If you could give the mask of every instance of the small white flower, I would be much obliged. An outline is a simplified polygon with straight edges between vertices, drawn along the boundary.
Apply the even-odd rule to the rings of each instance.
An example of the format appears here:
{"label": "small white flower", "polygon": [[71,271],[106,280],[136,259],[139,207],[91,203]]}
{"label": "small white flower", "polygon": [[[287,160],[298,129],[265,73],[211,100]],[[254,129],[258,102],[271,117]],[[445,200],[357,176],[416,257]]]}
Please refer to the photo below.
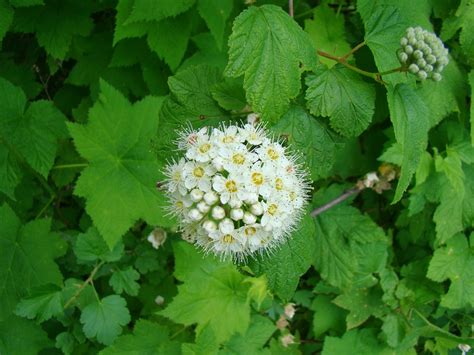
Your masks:
{"label": "small white flower", "polygon": [[261,220],[261,224],[265,230],[269,231],[280,228],[282,225],[283,220],[287,217],[288,213],[287,208],[284,204],[277,200],[268,199],[268,202],[263,202],[262,205],[264,211]]}
{"label": "small white flower", "polygon": [[219,148],[226,147],[230,147],[235,144],[243,141],[243,139],[238,133],[238,126],[230,126],[226,127],[223,127],[223,130],[217,129],[213,129],[211,139]]}
{"label": "small white flower", "polygon": [[261,146],[256,149],[256,151],[261,161],[265,163],[277,164],[281,164],[282,161],[286,161],[285,150],[281,145],[281,144],[277,142],[273,142],[269,140],[265,140]]}
{"label": "small white flower", "polygon": [[194,143],[189,148],[186,153],[186,158],[200,162],[208,162],[216,156],[217,150],[210,138],[207,134],[197,134]]}
{"label": "small white flower", "polygon": [[224,147],[219,150],[219,156],[216,160],[227,172],[234,173],[238,173],[248,169],[259,157],[253,152],[249,152],[246,146],[242,144],[236,144],[231,147]]}
{"label": "small white flower", "polygon": [[155,228],[150,234],[147,238],[147,240],[151,243],[153,248],[157,249],[162,245],[164,244],[167,238],[167,233],[164,229],[160,228]]}
{"label": "small white flower", "polygon": [[209,236],[212,240],[212,244],[214,249],[218,252],[225,256],[230,255],[234,253],[242,253],[244,250],[244,245],[242,241],[242,238],[236,230],[234,230],[228,233],[224,233],[219,230],[216,231],[211,233],[210,232]]}
{"label": "small white flower", "polygon": [[258,145],[262,144],[265,139],[266,138],[267,138],[262,127],[263,126],[251,124],[246,124],[243,128],[239,129],[242,136],[249,144],[257,146]]}
{"label": "small white flower", "polygon": [[239,202],[247,198],[247,192],[244,187],[243,181],[239,176],[235,175],[230,175],[226,178],[220,175],[214,176],[212,186],[214,190],[220,194],[220,200],[222,204],[225,204],[232,200]]}
{"label": "small white flower", "polygon": [[184,179],[185,187],[188,189],[192,189],[196,187],[205,192],[211,191],[211,179],[215,172],[213,166],[207,163],[203,163],[191,161],[187,161],[183,169],[185,174]]}
{"label": "small white flower", "polygon": [[184,183],[184,167],[186,162],[184,158],[181,158],[178,163],[172,163],[166,166],[165,173],[166,178],[167,176],[166,186],[169,192],[173,193],[173,192],[177,191],[183,195],[187,193],[187,190]]}

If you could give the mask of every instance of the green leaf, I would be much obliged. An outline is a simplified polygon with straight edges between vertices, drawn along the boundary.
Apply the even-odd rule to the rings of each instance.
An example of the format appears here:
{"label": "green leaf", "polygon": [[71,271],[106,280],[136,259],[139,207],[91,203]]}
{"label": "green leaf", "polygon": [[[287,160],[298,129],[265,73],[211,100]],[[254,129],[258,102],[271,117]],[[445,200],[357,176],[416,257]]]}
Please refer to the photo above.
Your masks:
{"label": "green leaf", "polygon": [[277,132],[281,136],[286,137],[291,147],[304,157],[304,163],[311,173],[311,179],[315,180],[331,176],[332,171],[336,158],[336,153],[341,150],[344,144],[343,139],[329,128],[322,120],[309,115],[304,109],[298,106],[292,106],[288,111],[275,126],[271,127],[272,131]]}
{"label": "green leaf", "polygon": [[191,32],[191,27],[192,23],[191,16],[192,12],[188,12],[173,18],[169,18],[159,21],[148,33],[148,44],[151,49],[158,54],[158,56],[166,62],[173,71],[177,69],[185,54],[188,44],[189,37]]}
{"label": "green leaf", "polygon": [[[363,20],[366,31],[365,40],[368,46],[373,53],[378,70],[382,72],[396,68],[400,66],[396,53],[397,50],[400,46],[400,39],[408,26],[404,18],[396,7],[390,6],[375,6],[376,2],[369,2],[373,8],[361,10],[361,6],[358,2],[358,9]],[[401,74],[391,74],[383,77],[384,80],[394,84],[398,82],[406,81],[405,76]]]}
{"label": "green leaf", "polygon": [[244,87],[246,91],[247,101],[251,104],[254,111],[261,114],[264,120],[276,121],[288,108],[290,99],[296,98],[300,90],[300,77],[302,71],[314,68],[316,63],[316,55],[309,36],[279,7],[272,5],[264,5],[260,7],[250,7],[239,15],[234,22],[233,31],[229,39],[229,61],[225,72],[227,76],[236,77],[244,74]]}
{"label": "green leaf", "polygon": [[452,280],[447,294],[442,297],[441,305],[451,309],[474,307],[474,254],[472,250],[472,245],[469,246],[466,236],[459,234],[448,240],[446,246],[436,250],[429,265],[427,276],[431,279],[438,282],[442,282],[448,279]]}
{"label": "green leaf", "polygon": [[76,342],[74,336],[70,333],[66,332],[62,332],[56,336],[56,340],[55,344],[56,348],[62,350],[64,354],[68,355],[72,354],[74,349],[76,345]]}
{"label": "green leaf", "polygon": [[158,21],[164,18],[173,17],[189,9],[194,4],[195,0],[160,0],[159,2],[152,0],[133,0],[133,9],[126,23],[130,23],[146,21]]}
{"label": "green leaf", "polygon": [[221,107],[227,110],[231,110],[240,111],[245,107],[246,103],[245,92],[242,86],[242,80],[225,78],[224,82],[214,85],[211,91],[212,96],[218,103]]}
{"label": "green leaf", "polygon": [[427,135],[430,126],[428,109],[423,100],[412,87],[406,84],[400,84],[394,87],[389,86],[387,96],[390,112],[390,116],[395,132],[395,137],[401,148],[403,157],[401,165],[401,173],[392,204],[399,201],[405,191],[408,187],[413,176],[416,171],[422,155],[426,148],[428,139]]}
{"label": "green leaf", "polygon": [[81,1],[69,0],[46,0],[45,6],[35,6],[16,9],[14,20],[14,30],[18,32],[35,33],[40,45],[44,47],[47,53],[53,57],[61,60],[65,58],[70,47],[74,36],[87,36],[93,27],[93,23],[90,15],[93,10],[91,3]]}
{"label": "green leaf", "polygon": [[226,341],[234,332],[244,333],[247,329],[250,319],[250,307],[248,299],[249,284],[244,281],[244,276],[238,272],[233,264],[220,262],[212,257],[203,257],[193,246],[177,242],[177,248],[175,252],[176,262],[176,276],[185,282],[178,286],[178,293],[167,307],[160,314],[174,321],[185,325],[198,324],[197,331],[198,334],[207,323],[211,327],[218,341]]}
{"label": "green leaf", "polygon": [[361,330],[352,330],[345,333],[341,338],[331,337],[329,336],[325,338],[322,355],[345,354],[373,354],[388,355],[393,353],[393,350],[381,344],[378,340],[375,331],[372,329],[363,329]]}
{"label": "green leaf", "polygon": [[119,0],[116,7],[117,12],[116,17],[115,27],[113,43],[115,45],[121,40],[126,38],[141,37],[147,34],[150,24],[146,22],[134,23],[130,24],[127,21],[131,14],[134,6],[135,0]]}
{"label": "green leaf", "polygon": [[55,108],[50,101],[35,101],[26,108],[26,98],[23,91],[0,77],[0,94],[3,98],[0,104],[0,139],[2,143],[0,147],[0,158],[4,163],[0,176],[0,190],[13,198],[13,191],[19,181],[20,174],[18,165],[23,159],[34,169],[46,178],[54,162],[57,148],[57,142],[59,138],[65,137],[66,131],[64,122],[65,118],[61,112]]}
{"label": "green leaf", "polygon": [[2,42],[2,40],[9,29],[13,21],[14,11],[12,7],[10,5],[8,0],[0,0],[0,13],[2,13],[2,16],[0,18],[0,45]]}
{"label": "green leaf", "polygon": [[336,298],[333,302],[340,307],[348,310],[349,312],[346,318],[347,329],[351,329],[359,326],[367,320],[372,315],[379,317],[381,317],[384,311],[384,305],[381,298],[383,293],[376,287],[373,287],[368,289],[348,290],[344,293]]}
{"label": "green leaf", "polygon": [[12,315],[10,317],[0,322],[0,354],[7,354],[36,355],[43,349],[52,345],[46,332],[38,325],[31,321]]}
{"label": "green leaf", "polygon": [[126,302],[122,297],[115,295],[111,295],[95,301],[83,309],[80,320],[83,325],[84,334],[89,338],[96,337],[99,342],[106,345],[110,345],[122,331],[122,327],[129,323],[131,319],[130,314],[126,306]]}
{"label": "green leaf", "polygon": [[182,351],[183,355],[217,355],[220,345],[217,341],[211,327],[206,325],[201,332],[196,335],[196,339],[194,344],[186,343],[182,343]]}
{"label": "green leaf", "polygon": [[311,305],[311,309],[314,311],[313,324],[313,331],[316,338],[320,338],[325,333],[331,330],[341,333],[345,330],[345,320],[347,312],[333,303],[331,297],[327,295],[316,295]]}
{"label": "green leaf", "polygon": [[113,247],[127,230],[140,218],[153,225],[161,225],[167,222],[163,214],[164,197],[156,191],[155,184],[160,175],[161,166],[150,151],[149,142],[157,129],[158,113],[163,99],[155,97],[148,97],[132,105],[114,88],[102,81],[100,98],[89,111],[89,120],[86,125],[69,124],[68,127],[78,151],[90,164],[83,171],[76,184],[75,193],[79,196],[86,198],[86,210],[91,216],[97,228],[109,246]]}
{"label": "green leaf", "polygon": [[76,242],[73,249],[75,254],[78,259],[78,263],[88,263],[100,260],[110,262],[118,261],[123,255],[124,246],[122,242],[118,242],[114,247],[113,250],[110,250],[105,240],[101,237],[96,228],[90,227],[86,233],[78,235]]}
{"label": "green leaf", "polygon": [[[304,20],[304,29],[310,36],[315,48],[336,56],[342,56],[349,52],[352,49],[346,39],[344,24],[344,17],[342,14],[338,14],[327,5],[323,4],[315,7],[313,14],[313,19]],[[336,64],[336,61],[323,57],[319,57],[320,62],[325,64],[330,68]]]}
{"label": "green leaf", "polygon": [[17,305],[15,313],[20,316],[30,319],[36,318],[39,323],[49,319],[54,316],[60,315],[63,311],[63,307],[61,303],[61,289],[57,285],[50,284],[42,286],[33,289],[28,297],[22,299]]}
{"label": "green leaf", "polygon": [[174,342],[169,339],[169,330],[163,326],[145,319],[140,319],[136,322],[133,333],[121,336],[115,341],[113,345],[106,348],[100,352],[101,355],[124,354],[134,355],[143,354],[174,354],[179,353],[179,343]]}
{"label": "green leaf", "polygon": [[218,48],[221,49],[223,44],[224,38],[224,33],[226,25],[226,22],[230,15],[232,11],[233,7],[233,0],[198,0],[198,9],[199,13],[206,23],[211,33],[215,39],[217,44]]}
{"label": "green leaf", "polygon": [[[470,115],[471,119],[471,143],[474,147],[474,103],[471,99]],[[469,82],[471,90],[471,98],[474,97],[474,70],[472,70],[469,74],[468,79],[469,77]]]}
{"label": "green leaf", "polygon": [[51,283],[59,286],[62,282],[62,275],[54,259],[64,254],[66,247],[64,241],[55,233],[50,232],[51,221],[47,219],[36,220],[23,224],[7,204],[0,206],[0,248],[2,255],[0,262],[0,304],[0,321],[5,319],[11,314],[20,298],[27,296],[33,287]]}
{"label": "green leaf", "polygon": [[[316,241],[316,250],[313,257],[316,270],[320,273],[322,278],[330,284],[342,289],[353,287],[370,287],[377,281],[373,274],[382,270],[386,264],[388,242],[383,230],[378,226],[367,216],[362,214],[356,208],[345,205],[339,205],[328,210],[314,218]],[[321,204],[332,196],[340,194],[336,186],[333,186],[326,191],[322,189],[315,195],[314,200]]]}
{"label": "green leaf", "polygon": [[308,270],[312,263],[314,255],[316,237],[313,223],[310,216],[305,216],[299,224],[299,228],[293,232],[290,238],[277,250],[269,256],[263,256],[256,258],[250,267],[259,275],[265,273],[267,277],[269,288],[283,300],[290,300],[294,293],[298,285],[300,277]]}
{"label": "green leaf", "polygon": [[234,354],[257,354],[261,352],[263,347],[275,331],[277,326],[268,318],[258,315],[252,316],[250,326],[244,334],[236,334],[228,341],[223,345],[223,349],[218,353],[223,355]]}
{"label": "green leaf", "polygon": [[307,88],[306,95],[307,105],[311,113],[315,115],[320,115],[330,118],[330,123],[331,127],[341,134],[347,137],[354,137],[360,135],[369,125],[373,117],[375,105],[375,89],[373,85],[366,82],[357,74],[341,65],[337,65],[329,69],[324,66],[319,66],[317,70],[312,75],[308,75],[306,82]]}
{"label": "green leaf", "polygon": [[25,7],[37,5],[43,5],[45,1],[41,0],[9,0],[10,4],[16,7]]}
{"label": "green leaf", "polygon": [[112,287],[116,293],[121,294],[123,291],[132,296],[137,296],[140,285],[136,281],[140,278],[140,274],[132,267],[130,266],[123,270],[118,269],[114,271],[109,281],[109,283]]}

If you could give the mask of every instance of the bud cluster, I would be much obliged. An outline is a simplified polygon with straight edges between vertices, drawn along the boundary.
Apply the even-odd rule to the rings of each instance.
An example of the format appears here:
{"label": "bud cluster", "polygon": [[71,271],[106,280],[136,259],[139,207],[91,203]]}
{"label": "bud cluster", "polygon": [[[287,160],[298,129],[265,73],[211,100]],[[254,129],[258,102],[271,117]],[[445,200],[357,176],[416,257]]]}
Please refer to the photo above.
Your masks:
{"label": "bud cluster", "polygon": [[197,131],[189,130],[181,133],[177,148],[183,151],[185,156],[178,161],[168,164],[166,168],[166,193],[171,203],[170,211],[179,218],[183,238],[223,258],[229,257],[240,260],[253,253],[265,251],[276,246],[285,241],[301,217],[309,189],[305,173],[296,162],[296,157],[292,155],[278,142],[269,137],[262,126],[247,124],[242,127],[233,125],[216,128],[203,128]]}
{"label": "bud cluster", "polygon": [[408,27],[405,36],[400,39],[401,48],[398,53],[398,57],[401,64],[407,68],[409,72],[417,75],[418,79],[422,81],[427,79],[431,79],[435,81],[440,81],[442,77],[441,73],[449,61],[448,56],[448,49],[444,47],[443,42],[433,33],[427,31],[419,27]]}

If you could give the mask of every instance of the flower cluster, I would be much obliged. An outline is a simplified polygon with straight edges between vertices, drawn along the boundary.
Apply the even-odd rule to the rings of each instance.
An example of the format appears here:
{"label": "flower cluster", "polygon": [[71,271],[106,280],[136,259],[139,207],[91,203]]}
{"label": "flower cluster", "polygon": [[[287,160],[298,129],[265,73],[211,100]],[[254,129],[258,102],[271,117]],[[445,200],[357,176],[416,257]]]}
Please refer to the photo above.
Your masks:
{"label": "flower cluster", "polygon": [[203,128],[197,131],[187,130],[181,133],[177,147],[184,152],[185,157],[166,166],[166,191],[171,204],[170,211],[179,218],[183,238],[199,246],[224,258],[229,257],[240,260],[253,253],[265,251],[285,241],[301,217],[309,189],[305,173],[296,162],[296,157],[292,155],[278,142],[268,136],[262,126],[247,124],[242,127],[233,125],[216,128]]}
{"label": "flower cluster", "polygon": [[401,64],[407,67],[409,72],[416,74],[419,80],[431,79],[439,82],[442,78],[441,72],[448,63],[448,50],[444,46],[443,42],[433,33],[427,31],[419,27],[409,27],[406,31],[406,35],[400,40],[401,48],[398,55]]}

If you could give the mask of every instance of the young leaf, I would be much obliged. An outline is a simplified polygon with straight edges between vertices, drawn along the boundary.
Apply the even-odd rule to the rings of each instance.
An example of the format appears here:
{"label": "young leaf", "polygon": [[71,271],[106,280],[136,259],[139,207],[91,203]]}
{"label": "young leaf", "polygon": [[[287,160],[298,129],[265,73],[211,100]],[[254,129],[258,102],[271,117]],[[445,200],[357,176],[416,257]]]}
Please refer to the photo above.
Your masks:
{"label": "young leaf", "polygon": [[[431,279],[438,282],[442,282],[448,279],[452,280],[447,294],[442,297],[441,305],[451,309],[474,307],[474,254],[472,250],[472,244],[470,247],[466,237],[462,234],[457,234],[456,236],[448,240],[446,246],[436,250],[429,265],[427,276]],[[473,240],[471,234],[471,241]]]}
{"label": "young leaf", "polygon": [[325,122],[308,114],[304,109],[298,106],[292,106],[276,125],[270,128],[282,136],[287,138],[289,143],[304,157],[305,165],[309,170],[313,180],[330,176],[336,159],[336,153],[341,150],[344,144],[343,139],[329,128]]}
{"label": "young leaf", "polygon": [[20,316],[29,318],[30,319],[37,318],[37,321],[40,323],[51,318],[51,317],[59,315],[63,311],[63,307],[61,303],[61,289],[56,285],[50,284],[34,288],[28,297],[22,299],[17,305],[15,313]]}
{"label": "young leaf", "polygon": [[0,304],[0,321],[5,319],[14,309],[19,299],[26,296],[33,287],[51,283],[59,286],[62,282],[62,275],[54,259],[64,254],[66,249],[65,244],[58,234],[49,232],[51,221],[47,219],[35,220],[24,225],[7,204],[0,207],[0,248],[2,255],[0,262]]}
{"label": "young leaf", "polygon": [[167,307],[160,314],[174,321],[185,325],[198,324],[197,333],[207,324],[211,327],[218,341],[225,341],[235,332],[244,333],[249,325],[250,317],[250,307],[248,299],[249,284],[244,282],[244,276],[230,263],[223,263],[210,256],[204,257],[192,246],[179,243],[176,255],[176,276],[185,282],[178,287],[178,293]]}
{"label": "young leaf", "polygon": [[121,241],[116,244],[112,250],[110,250],[106,242],[100,235],[96,228],[90,227],[87,232],[79,235],[73,248],[75,254],[79,263],[88,263],[100,260],[110,262],[118,261],[122,257],[124,246]]}
{"label": "young leaf", "polygon": [[226,22],[232,11],[233,7],[233,0],[198,0],[198,9],[199,13],[206,23],[216,41],[218,48],[221,49],[223,44],[224,38],[224,34]]}
{"label": "young leaf", "polygon": [[[233,31],[229,39],[229,62],[225,71],[226,75],[233,77],[244,75],[244,86],[248,100],[255,112],[261,113],[264,120],[276,121],[288,108],[290,99],[296,97],[300,90],[300,77],[303,70],[314,69],[316,62],[316,54],[309,37],[281,8],[273,5],[264,5],[260,7],[250,7],[239,15],[234,22]],[[304,66],[301,70],[300,63]]]}
{"label": "young leaf", "polygon": [[35,6],[16,9],[13,28],[18,32],[35,33],[40,45],[44,47],[47,53],[53,57],[61,60],[65,58],[71,44],[74,36],[86,36],[91,31],[93,23],[90,15],[94,8],[91,3],[86,1],[64,0],[46,0],[45,6]]}
{"label": "young leaf", "polygon": [[310,267],[314,258],[315,242],[316,237],[313,223],[310,216],[306,216],[300,223],[299,227],[292,235],[288,241],[284,244],[270,256],[262,256],[255,260],[251,267],[257,274],[261,274],[265,273],[268,279],[268,283],[271,290],[283,300],[290,300],[296,290],[300,278]]}
{"label": "young leaf", "polygon": [[55,108],[50,101],[35,101],[26,108],[27,99],[23,91],[4,79],[0,77],[0,92],[2,99],[0,106],[0,139],[2,143],[0,147],[0,159],[5,164],[0,172],[0,190],[13,198],[13,191],[19,180],[18,160],[25,160],[35,170],[46,178],[53,164],[56,154],[58,138],[66,137],[65,118],[61,112]]}
{"label": "young leaf", "polygon": [[140,286],[136,281],[140,278],[140,274],[132,267],[130,266],[123,270],[118,269],[114,271],[109,281],[109,283],[112,287],[116,293],[120,294],[124,292],[130,295],[134,296],[138,295],[138,291]]}
{"label": "young leaf", "polygon": [[407,188],[417,168],[422,155],[426,148],[428,140],[428,132],[430,125],[428,116],[429,112],[423,100],[413,88],[406,84],[399,84],[394,87],[389,85],[387,96],[389,106],[390,116],[395,132],[395,137],[402,150],[403,157],[401,165],[401,173],[392,204],[399,201]]}
{"label": "young leaf", "polygon": [[164,204],[164,197],[156,190],[155,186],[161,167],[154,155],[150,152],[149,143],[157,129],[158,115],[162,100],[155,97],[148,97],[132,105],[114,88],[102,81],[100,98],[89,111],[89,120],[86,125],[70,124],[68,126],[78,152],[89,161],[89,166],[85,168],[77,181],[75,193],[87,199],[86,210],[91,216],[100,233],[110,247],[114,246],[133,223],[140,218],[153,225],[167,224],[161,208]]}
{"label": "young leaf", "polygon": [[[326,4],[322,4],[314,8],[313,19],[305,20],[305,24],[304,29],[310,36],[315,48],[336,56],[342,56],[349,52],[352,49],[346,39],[344,24],[344,16],[340,13],[338,14],[327,5]],[[336,61],[323,57],[319,57],[320,62],[324,63],[330,68],[336,64]]]}
{"label": "young leaf", "polygon": [[311,113],[315,115],[319,115],[330,118],[330,123],[331,127],[341,134],[347,137],[354,137],[359,135],[367,128],[371,121],[374,113],[375,103],[375,89],[373,85],[366,82],[357,74],[341,65],[337,65],[329,69],[324,66],[319,66],[317,70],[306,78],[306,84],[308,87],[306,94],[307,105]]}
{"label": "young leaf", "polygon": [[42,350],[51,346],[52,346],[51,342],[46,332],[38,325],[32,321],[21,318],[17,316],[12,315],[4,320],[0,320],[0,354],[7,354],[37,355]]}
{"label": "young leaf", "polygon": [[124,354],[172,354],[179,353],[179,343],[174,342],[169,340],[169,333],[168,329],[161,325],[144,319],[140,319],[136,322],[133,333],[121,336],[110,346],[100,352],[101,355]]}
{"label": "young leaf", "polygon": [[131,319],[130,314],[126,306],[126,302],[122,297],[115,295],[111,295],[95,301],[83,309],[80,320],[83,325],[84,334],[89,338],[96,337],[99,342],[106,345],[110,345],[122,331],[122,327],[129,323]]}

